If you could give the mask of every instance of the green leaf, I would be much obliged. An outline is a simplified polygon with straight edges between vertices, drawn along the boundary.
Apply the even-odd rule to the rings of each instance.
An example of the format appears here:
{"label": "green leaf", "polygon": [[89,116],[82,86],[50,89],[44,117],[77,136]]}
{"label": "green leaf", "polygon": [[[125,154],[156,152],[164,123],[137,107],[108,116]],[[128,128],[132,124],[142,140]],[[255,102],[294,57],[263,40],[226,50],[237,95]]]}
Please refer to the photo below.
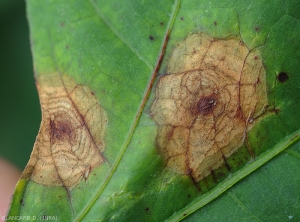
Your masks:
{"label": "green leaf", "polygon": [[300,145],[299,142],[289,149],[288,149],[277,157],[273,159],[256,171],[238,183],[223,194],[217,199],[199,210],[183,221],[269,221],[297,221],[299,217],[299,193],[298,189],[300,182],[299,176],[298,176],[300,168],[299,161],[299,151]]}
{"label": "green leaf", "polygon": [[[110,220],[121,221],[176,221],[185,218],[191,221],[209,221],[224,220],[225,213],[230,221],[251,220],[299,220],[299,176],[299,143],[292,148],[286,149],[299,139],[300,120],[295,118],[299,110],[298,62],[300,58],[300,28],[296,1],[283,2],[278,0],[271,3],[267,0],[247,2],[243,1],[147,1],[77,1],[27,0],[27,6],[35,73],[43,114],[43,120],[31,158],[16,188],[8,216],[16,220],[13,216],[28,216],[42,219],[54,217],[62,221],[106,221]],[[170,71],[169,63],[177,46],[194,33],[203,33],[216,41],[239,40],[251,52],[258,52],[261,56],[265,71],[268,104],[260,114],[247,122],[245,129],[254,121],[253,127],[243,133],[243,143],[235,153],[226,157],[227,164],[210,170],[211,174],[201,180],[193,175],[193,168],[177,174],[169,165],[160,148],[158,125],[151,108],[159,93],[159,81]],[[67,150],[77,146],[84,150],[78,155]],[[265,195],[271,200],[267,204],[258,200]],[[264,80],[257,78],[255,85],[265,84]],[[290,183],[273,182],[282,178]],[[273,194],[284,191],[286,195]],[[278,212],[281,205],[285,211]],[[269,188],[275,192],[265,192]],[[274,172],[274,177],[267,173]]]}

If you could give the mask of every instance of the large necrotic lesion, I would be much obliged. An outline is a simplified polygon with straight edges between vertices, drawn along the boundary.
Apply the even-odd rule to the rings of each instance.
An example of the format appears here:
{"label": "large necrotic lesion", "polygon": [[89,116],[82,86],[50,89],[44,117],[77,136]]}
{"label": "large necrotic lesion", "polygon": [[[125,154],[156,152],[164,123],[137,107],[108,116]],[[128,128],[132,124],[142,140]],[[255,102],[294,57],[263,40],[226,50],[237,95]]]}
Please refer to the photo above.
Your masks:
{"label": "large necrotic lesion", "polygon": [[42,110],[42,123],[34,147],[31,157],[22,176],[24,178],[30,178],[34,181],[40,184],[54,186],[63,186],[72,188],[82,180],[87,178],[90,170],[103,163],[105,159],[102,153],[104,149],[104,133],[106,122],[107,122],[105,113],[97,100],[87,86],[79,85],[74,82],[74,80],[67,76],[63,77],[57,74],[53,74],[39,77],[37,82]]}
{"label": "large necrotic lesion", "polygon": [[243,144],[247,132],[253,124],[252,120],[262,111],[267,102],[265,79],[265,72],[258,51],[250,50],[238,39],[230,39],[222,40],[214,39],[204,34],[193,34],[177,45],[170,58],[166,74],[159,79],[156,90],[155,99],[151,108],[151,116],[158,125],[157,145],[167,162],[168,167],[180,173],[189,174],[197,181],[209,175],[211,171],[221,166],[227,158]]}

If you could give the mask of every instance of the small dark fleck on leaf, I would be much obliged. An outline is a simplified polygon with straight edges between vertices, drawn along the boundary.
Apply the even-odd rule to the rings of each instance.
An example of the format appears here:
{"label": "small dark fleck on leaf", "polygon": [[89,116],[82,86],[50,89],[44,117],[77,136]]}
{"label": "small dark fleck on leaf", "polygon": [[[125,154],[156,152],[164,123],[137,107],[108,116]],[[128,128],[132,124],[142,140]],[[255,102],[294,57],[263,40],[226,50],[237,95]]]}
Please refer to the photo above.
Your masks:
{"label": "small dark fleck on leaf", "polygon": [[287,73],[285,72],[280,72],[277,77],[278,81],[282,83],[286,82],[288,79],[289,78]]}
{"label": "small dark fleck on leaf", "polygon": [[256,32],[260,31],[260,29],[261,28],[257,27],[255,29]]}
{"label": "small dark fleck on leaf", "polygon": [[256,56],[255,55],[254,60],[257,60],[258,58],[258,56]]}
{"label": "small dark fleck on leaf", "polygon": [[256,83],[254,84],[259,84],[260,82],[260,78],[258,76]]}
{"label": "small dark fleck on leaf", "polygon": [[66,49],[70,48],[68,47],[70,46],[66,45]]}
{"label": "small dark fleck on leaf", "polygon": [[160,25],[163,26],[165,24],[162,22],[160,22]]}
{"label": "small dark fleck on leaf", "polygon": [[91,93],[93,96],[95,94],[92,90]]}
{"label": "small dark fleck on leaf", "polygon": [[183,16],[182,18],[181,16],[180,20],[184,20]]}
{"label": "small dark fleck on leaf", "polygon": [[216,20],[214,23],[215,27],[217,24]]}
{"label": "small dark fleck on leaf", "polygon": [[60,26],[64,27],[62,26],[66,25],[62,22],[61,21]]}
{"label": "small dark fleck on leaf", "polygon": [[154,39],[154,37],[153,36],[149,36],[149,38],[152,42]]}
{"label": "small dark fleck on leaf", "polygon": [[282,110],[278,109],[275,108],[274,111],[276,114],[277,116],[278,114],[278,113]]}
{"label": "small dark fleck on leaf", "polygon": [[189,199],[191,196],[189,193],[188,195]]}
{"label": "small dark fleck on leaf", "polygon": [[198,114],[199,113],[206,115],[210,114],[213,110],[217,101],[217,99],[215,95],[214,94],[207,97],[203,97],[198,101],[196,105],[195,110],[192,111]]}
{"label": "small dark fleck on leaf", "polygon": [[186,213],[182,216],[186,216],[187,214]]}

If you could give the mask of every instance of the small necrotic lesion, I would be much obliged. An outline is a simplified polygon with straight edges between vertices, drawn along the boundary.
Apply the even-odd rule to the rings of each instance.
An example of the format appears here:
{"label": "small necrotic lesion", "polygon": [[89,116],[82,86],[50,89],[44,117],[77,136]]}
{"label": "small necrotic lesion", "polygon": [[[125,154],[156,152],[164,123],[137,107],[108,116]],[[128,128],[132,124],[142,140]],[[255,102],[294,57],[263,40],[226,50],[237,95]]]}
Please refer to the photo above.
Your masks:
{"label": "small necrotic lesion", "polygon": [[51,136],[52,140],[67,141],[71,140],[72,138],[72,127],[69,121],[67,120],[62,121],[60,120],[56,121],[54,115],[52,115],[50,121]]}
{"label": "small necrotic lesion", "polygon": [[213,114],[212,113],[212,112],[214,108],[217,103],[217,99],[215,95],[211,95],[213,96],[201,97],[199,100],[196,104],[196,108],[193,110],[196,110],[196,114],[203,115]]}

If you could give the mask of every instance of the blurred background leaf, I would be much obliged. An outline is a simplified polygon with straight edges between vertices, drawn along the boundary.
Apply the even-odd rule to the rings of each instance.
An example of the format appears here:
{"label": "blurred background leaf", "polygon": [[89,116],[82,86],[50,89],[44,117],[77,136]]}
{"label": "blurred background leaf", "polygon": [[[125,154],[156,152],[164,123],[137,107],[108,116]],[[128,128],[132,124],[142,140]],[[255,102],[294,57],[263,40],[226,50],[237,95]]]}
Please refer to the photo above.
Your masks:
{"label": "blurred background leaf", "polygon": [[24,168],[29,158],[39,127],[41,116],[39,105],[38,97],[34,81],[33,73],[32,58],[30,50],[29,31],[25,11],[25,2],[18,0],[0,0],[0,20],[1,24],[0,47],[1,51],[0,56],[0,84],[1,82],[0,92],[0,155],[14,164],[21,170]]}

